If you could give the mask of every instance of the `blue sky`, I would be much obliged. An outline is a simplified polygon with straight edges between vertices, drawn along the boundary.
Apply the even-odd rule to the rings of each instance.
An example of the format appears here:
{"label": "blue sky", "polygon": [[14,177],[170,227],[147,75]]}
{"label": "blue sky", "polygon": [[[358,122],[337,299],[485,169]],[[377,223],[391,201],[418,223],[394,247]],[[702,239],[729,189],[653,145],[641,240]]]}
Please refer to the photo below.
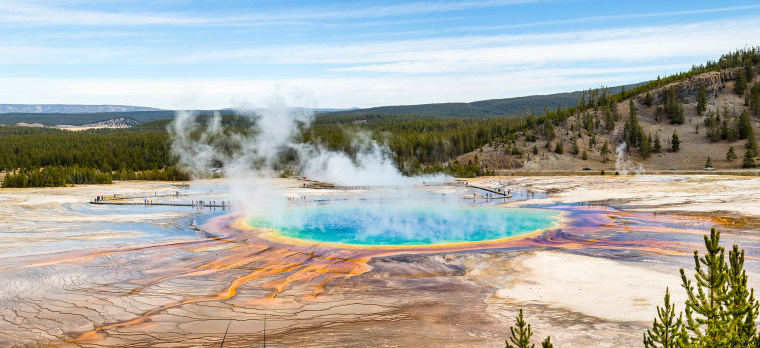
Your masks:
{"label": "blue sky", "polygon": [[382,105],[466,101],[560,92],[643,81],[684,70],[737,48],[760,45],[760,4],[753,1],[532,1],[528,0],[398,1],[178,1],[172,0],[140,1],[103,0],[35,1],[0,1],[0,103],[36,103],[129,104],[173,109],[265,106],[273,99],[284,99],[289,105],[311,107],[361,107]]}

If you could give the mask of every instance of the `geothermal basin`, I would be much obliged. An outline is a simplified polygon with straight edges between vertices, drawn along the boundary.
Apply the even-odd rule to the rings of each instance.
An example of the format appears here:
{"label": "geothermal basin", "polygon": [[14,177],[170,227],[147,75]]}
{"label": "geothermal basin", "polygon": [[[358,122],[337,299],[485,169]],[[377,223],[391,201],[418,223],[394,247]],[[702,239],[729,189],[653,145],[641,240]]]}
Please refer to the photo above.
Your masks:
{"label": "geothermal basin", "polygon": [[544,209],[489,207],[446,205],[419,205],[406,202],[401,204],[337,205],[297,206],[284,210],[280,214],[248,218],[245,222],[249,227],[272,229],[271,236],[277,239],[287,238],[297,243],[327,243],[358,247],[383,246],[424,246],[504,240],[534,234],[557,225],[560,220],[561,211]]}
{"label": "geothermal basin", "polygon": [[518,199],[490,199],[467,187],[423,187],[401,193],[309,189],[293,179],[266,179],[265,187],[286,201],[278,214],[264,214],[237,204],[234,209],[141,204],[131,205],[96,205],[87,203],[95,196],[124,196],[119,202],[144,202],[148,195],[156,203],[236,200],[223,180],[195,181],[187,188],[156,182],[131,182],[70,188],[4,189],[0,198],[0,277],[0,347],[53,345],[62,347],[131,346],[247,346],[380,346],[502,347],[519,308],[523,310],[537,338],[550,335],[559,347],[605,347],[640,346],[642,334],[650,325],[667,286],[677,307],[684,300],[677,269],[693,269],[692,250],[702,250],[702,237],[713,225],[722,231],[722,245],[738,244],[746,250],[749,283],[757,289],[760,278],[760,179],[751,177],[675,176],[564,177],[495,177],[470,180],[470,185],[497,188],[509,187]]}

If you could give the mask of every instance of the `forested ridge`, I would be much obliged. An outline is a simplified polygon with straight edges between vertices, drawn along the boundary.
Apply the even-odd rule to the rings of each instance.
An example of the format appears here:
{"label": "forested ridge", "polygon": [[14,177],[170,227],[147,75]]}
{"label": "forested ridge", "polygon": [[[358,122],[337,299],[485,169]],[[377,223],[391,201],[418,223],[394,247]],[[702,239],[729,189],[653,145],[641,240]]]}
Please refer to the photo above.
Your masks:
{"label": "forested ridge", "polygon": [[[629,144],[627,150],[645,157],[665,150],[677,152],[683,146],[676,133],[658,135],[645,132],[640,124],[638,107],[648,107],[655,111],[655,122],[684,123],[683,100],[674,87],[667,87],[711,71],[730,71],[736,76],[735,89],[737,94],[744,96],[746,113],[731,116],[725,109],[723,113],[708,112],[703,127],[714,141],[748,139],[744,156],[748,167],[754,166],[754,158],[759,155],[751,122],[760,112],[760,84],[751,82],[760,64],[760,48],[735,51],[679,74],[658,79],[613,94],[610,89],[602,88],[582,92],[575,105],[562,108],[524,111],[516,115],[495,117],[442,118],[429,115],[398,115],[376,114],[317,116],[312,125],[301,130],[297,140],[317,144],[355,154],[354,137],[359,133],[366,134],[391,150],[396,165],[406,174],[443,171],[458,176],[487,175],[493,168],[484,168],[477,158],[459,162],[456,158],[488,146],[500,148],[500,157],[520,158],[543,151],[580,157],[600,156],[605,161],[615,143],[607,142],[615,128],[625,122],[621,136]],[[95,178],[99,175],[74,175],[92,169],[113,179],[152,178],[168,180],[187,179],[170,153],[169,136],[166,130],[170,120],[157,120],[126,129],[103,129],[74,132],[53,129],[6,126],[0,127],[0,170],[8,172],[3,186],[54,186],[63,184],[108,182],[106,179],[43,179],[56,176]],[[231,132],[248,132],[255,119],[247,116],[223,115],[223,125]],[[630,105],[627,117],[618,111],[618,105]],[[204,114],[195,121],[202,125],[210,118]],[[236,144],[222,144],[224,152],[234,148]],[[57,168],[42,175],[41,168]],[[284,162],[294,158],[285,156]]]}
{"label": "forested ridge", "polygon": [[[350,116],[379,114],[392,115],[422,115],[437,118],[483,118],[515,115],[532,109],[537,110],[550,109],[575,105],[586,91],[572,92],[498,99],[484,100],[466,103],[445,103],[410,105],[386,106],[330,112],[320,114],[327,116]],[[640,84],[610,87],[610,93],[619,93],[622,89],[634,87]]]}

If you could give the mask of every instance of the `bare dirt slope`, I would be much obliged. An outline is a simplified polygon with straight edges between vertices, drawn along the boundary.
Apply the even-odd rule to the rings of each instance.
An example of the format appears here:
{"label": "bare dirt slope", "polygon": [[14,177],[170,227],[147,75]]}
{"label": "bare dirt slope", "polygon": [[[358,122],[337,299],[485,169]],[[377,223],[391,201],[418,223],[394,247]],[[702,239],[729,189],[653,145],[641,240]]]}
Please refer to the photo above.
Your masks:
{"label": "bare dirt slope", "polygon": [[[644,160],[634,147],[620,157],[621,163],[629,169],[660,170],[703,170],[708,156],[716,170],[741,169],[746,140],[720,140],[714,143],[708,136],[705,120],[711,113],[728,114],[730,119],[737,117],[746,109],[744,96],[734,93],[735,79],[739,69],[706,73],[653,91],[655,104],[648,107],[644,105],[644,95],[634,97],[636,112],[644,132],[653,137],[658,136],[663,150]],[[548,140],[540,135],[536,142],[531,142],[520,136],[514,145],[522,151],[522,155],[507,154],[504,150],[512,148],[510,144],[491,144],[456,158],[461,163],[472,161],[487,169],[497,170],[501,173],[506,170],[541,171],[574,171],[588,168],[596,171],[621,169],[621,165],[616,163],[615,149],[624,141],[624,124],[629,118],[629,104],[625,101],[616,105],[619,118],[613,131],[605,131],[602,111],[593,109],[586,112],[602,119],[601,125],[594,129],[597,144],[590,144],[591,136],[584,130],[579,133],[573,126],[578,123],[582,116],[577,114],[555,128],[556,140]],[[656,121],[657,107],[663,103],[658,99],[664,88],[674,87],[684,108],[685,123],[672,125],[665,115],[662,120]],[[700,86],[705,86],[707,94],[707,111],[702,115],[697,114],[697,94]],[[674,130],[682,143],[678,152],[671,151],[671,140]],[[751,115],[755,136],[760,135],[760,117]],[[600,154],[605,141],[609,142],[610,153],[606,159]],[[727,152],[733,145],[737,158],[731,162],[726,159]],[[554,153],[557,141],[562,141],[564,154]],[[577,142],[580,151],[576,156],[571,153],[573,139]],[[760,76],[756,76],[748,85],[760,81]],[[588,160],[581,159],[584,150],[587,154]],[[534,147],[539,151],[534,155]]]}

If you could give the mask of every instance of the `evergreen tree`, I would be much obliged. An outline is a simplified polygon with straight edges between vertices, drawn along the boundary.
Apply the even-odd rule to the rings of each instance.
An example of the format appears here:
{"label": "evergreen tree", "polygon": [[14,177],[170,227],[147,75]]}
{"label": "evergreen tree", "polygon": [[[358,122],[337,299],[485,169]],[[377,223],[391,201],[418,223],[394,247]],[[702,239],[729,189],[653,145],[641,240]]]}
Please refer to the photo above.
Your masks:
{"label": "evergreen tree", "polygon": [[616,119],[613,113],[608,110],[610,109],[605,109],[604,113],[605,117],[605,129],[609,131],[613,131],[615,129],[616,123]]}
{"label": "evergreen tree", "polygon": [[744,69],[745,78],[748,82],[752,80],[755,74],[754,71],[754,69],[751,63],[749,63],[745,65],[745,71]]}
{"label": "evergreen tree", "polygon": [[631,109],[629,120],[625,123],[623,132],[627,143],[630,147],[640,146],[642,140],[644,136],[643,129],[640,124],[635,109]]}
{"label": "evergreen tree", "polygon": [[537,145],[534,145],[533,150],[532,150],[534,155],[536,155],[540,152],[539,151],[537,147]]}
{"label": "evergreen tree", "polygon": [[674,130],[671,140],[671,150],[674,152],[678,152],[680,149],[680,140],[676,131]]}
{"label": "evergreen tree", "polygon": [[745,155],[742,164],[742,168],[755,168],[756,166],[753,153],[753,152],[749,150],[745,152]]}
{"label": "evergreen tree", "polygon": [[582,159],[584,160],[588,160],[588,155],[586,151],[584,150],[582,154]]}
{"label": "evergreen tree", "polygon": [[746,139],[754,134],[752,126],[749,111],[745,110],[741,114],[739,120],[738,127],[739,139]]}
{"label": "evergreen tree", "polygon": [[662,150],[661,142],[660,140],[659,133],[656,133],[653,145],[653,152],[656,153],[660,153]]}
{"label": "evergreen tree", "polygon": [[738,246],[733,244],[733,248],[729,253],[729,264],[728,279],[730,300],[726,307],[729,320],[729,345],[732,347],[749,347],[753,345],[760,345],[760,340],[756,336],[756,331],[755,322],[758,317],[758,303],[754,297],[754,289],[747,289],[747,277],[746,272],[743,268],[744,260],[744,250],[739,251]]}
{"label": "evergreen tree", "polygon": [[521,308],[516,322],[517,327],[510,327],[511,336],[506,342],[506,348],[533,348],[535,345],[530,343],[530,338],[533,334],[531,330],[530,325],[524,321],[522,309]]}
{"label": "evergreen tree", "polygon": [[574,138],[573,140],[571,152],[574,156],[579,154],[580,152],[579,145],[578,147],[577,139]]}
{"label": "evergreen tree", "polygon": [[744,250],[740,250],[736,244],[730,251],[726,262],[724,248],[720,246],[720,232],[712,228],[710,235],[704,237],[706,252],[701,258],[698,252],[694,250],[695,278],[694,283],[685,276],[684,268],[680,270],[682,285],[687,293],[685,322],[681,313],[677,320],[674,305],[670,303],[669,290],[665,295],[665,307],[657,307],[658,317],[653,322],[653,328],[644,334],[644,345],[648,347],[760,347],[760,340],[755,323],[760,315],[760,305],[754,297],[754,290],[747,287],[747,275],[744,269]]}
{"label": "evergreen tree", "polygon": [[643,342],[645,347],[660,348],[674,348],[687,346],[688,338],[682,319],[682,313],[676,319],[675,305],[670,302],[670,296],[669,291],[666,287],[666,293],[664,299],[664,307],[657,307],[658,318],[654,318],[652,329],[645,332]]}
{"label": "evergreen tree", "polygon": [[731,146],[728,151],[726,157],[727,161],[732,162],[737,158],[735,151],[733,146]]}
{"label": "evergreen tree", "polygon": [[753,157],[759,153],[758,150],[758,144],[756,139],[753,134],[747,139],[746,148],[749,152],[751,152]]}
{"label": "evergreen tree", "polygon": [[685,123],[683,106],[678,99],[677,93],[674,87],[672,87],[664,92],[665,105],[664,106],[664,112],[666,113],[673,124],[681,124]]}
{"label": "evergreen tree", "polygon": [[760,116],[760,82],[756,82],[752,87],[750,91],[751,96],[750,97],[750,109],[756,116]]}
{"label": "evergreen tree", "polygon": [[629,98],[629,117],[632,118],[639,113],[635,107],[634,102],[632,97],[630,100]]}
{"label": "evergreen tree", "polygon": [[720,128],[720,138],[724,140],[729,139],[730,135],[730,131],[728,123],[728,118],[724,117]]}
{"label": "evergreen tree", "polygon": [[725,249],[719,245],[720,232],[712,228],[710,236],[703,237],[707,253],[701,258],[698,251],[694,250],[695,274],[695,284],[685,276],[684,268],[680,270],[682,281],[682,287],[687,291],[686,309],[686,328],[691,334],[691,341],[694,345],[708,347],[721,347],[728,346],[728,338],[725,334],[729,331],[728,322],[723,314],[725,304],[730,298],[726,284],[727,280],[728,266],[725,261]]}
{"label": "evergreen tree", "polygon": [[700,86],[698,93],[698,96],[697,101],[698,99],[696,110],[698,115],[702,115],[706,110],[707,104],[706,91],[704,86]]}
{"label": "evergreen tree", "polygon": [[745,74],[739,74],[734,86],[734,90],[736,94],[740,95],[744,94],[745,91],[747,87],[748,81]]}
{"label": "evergreen tree", "polygon": [[555,153],[559,154],[563,154],[564,153],[564,149],[563,144],[561,140],[558,140],[555,147]]}
{"label": "evergreen tree", "polygon": [[648,136],[644,134],[642,134],[641,144],[640,144],[639,148],[639,152],[642,157],[642,158],[646,159],[650,157],[651,153],[651,143]]}
{"label": "evergreen tree", "polygon": [[553,140],[556,138],[556,134],[553,123],[552,122],[548,122],[547,124],[546,122],[545,133],[545,137],[549,140]]}
{"label": "evergreen tree", "polygon": [[602,161],[606,163],[609,159],[608,160],[608,156],[610,152],[609,144],[608,140],[605,140],[605,142],[602,147],[600,152],[601,158],[602,156]]}
{"label": "evergreen tree", "polygon": [[644,103],[647,107],[651,107],[653,104],[653,98],[650,92],[648,91],[647,91],[645,96]]}
{"label": "evergreen tree", "polygon": [[705,165],[705,168],[712,168],[712,164],[711,159],[708,155]]}
{"label": "evergreen tree", "polygon": [[[531,326],[523,319],[523,312],[521,308],[519,314],[516,320],[516,327],[510,327],[511,336],[506,340],[505,348],[534,348],[535,345],[530,343],[530,339],[533,334],[531,330]],[[553,344],[552,344],[549,336],[547,336],[545,340],[541,344],[541,348],[553,348]]]}

